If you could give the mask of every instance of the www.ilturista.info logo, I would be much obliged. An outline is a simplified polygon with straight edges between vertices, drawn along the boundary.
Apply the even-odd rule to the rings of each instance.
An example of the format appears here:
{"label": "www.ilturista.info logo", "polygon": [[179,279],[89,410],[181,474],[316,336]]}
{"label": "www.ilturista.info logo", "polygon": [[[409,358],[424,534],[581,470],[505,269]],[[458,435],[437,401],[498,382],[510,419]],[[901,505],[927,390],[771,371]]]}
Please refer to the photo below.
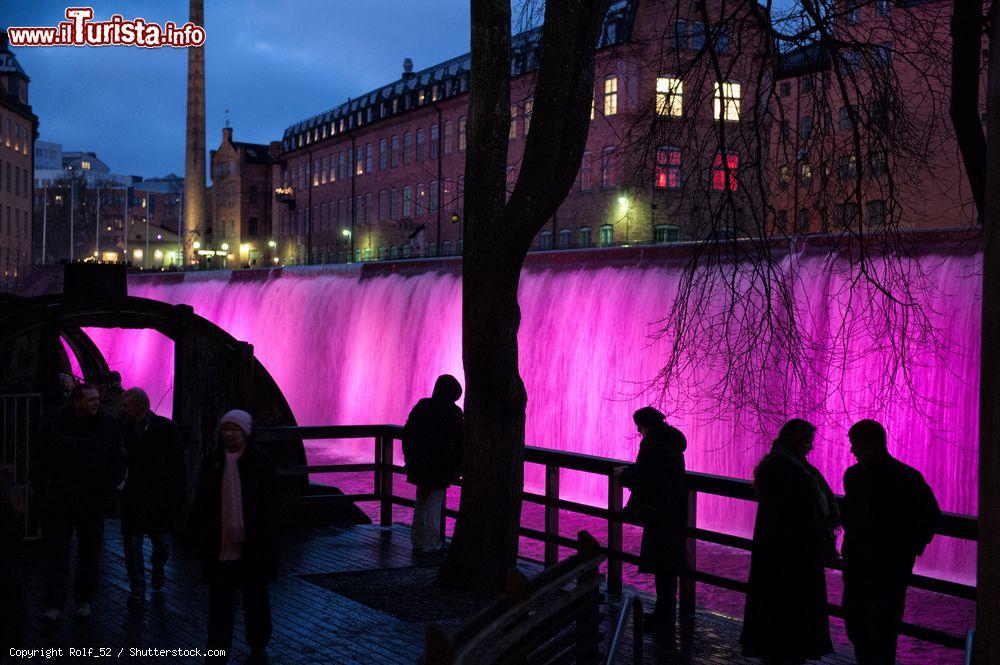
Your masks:
{"label": "www.ilturista.info logo", "polygon": [[205,28],[189,22],[178,27],[174,22],[167,22],[163,26],[138,18],[127,20],[115,13],[108,21],[93,21],[94,11],[91,7],[70,7],[65,10],[66,21],[62,21],[55,27],[8,27],[7,34],[11,46],[135,46],[145,48],[171,47],[176,48],[201,47],[206,38]]}

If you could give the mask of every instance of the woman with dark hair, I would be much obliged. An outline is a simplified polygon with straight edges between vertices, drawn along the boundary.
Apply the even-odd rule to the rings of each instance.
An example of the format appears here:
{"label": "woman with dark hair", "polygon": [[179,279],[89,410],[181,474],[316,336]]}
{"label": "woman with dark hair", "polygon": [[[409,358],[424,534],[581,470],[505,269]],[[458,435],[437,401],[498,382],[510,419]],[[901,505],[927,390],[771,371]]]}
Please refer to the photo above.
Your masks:
{"label": "woman with dark hair", "polygon": [[657,636],[669,638],[675,631],[678,578],[686,569],[686,531],[688,510],[684,455],[687,443],[683,433],[666,423],[664,414],[650,406],[635,411],[633,420],[642,439],[635,464],[617,471],[621,484],[632,491],[625,513],[643,526],[640,554],[639,572],[653,574],[657,598],[654,612],[645,619],[644,629]]}
{"label": "woman with dark hair", "polygon": [[740,640],[745,656],[758,657],[769,665],[794,665],[832,653],[827,607],[825,565],[836,559],[835,528],[839,526],[839,516],[832,491],[818,470],[806,461],[806,455],[812,450],[816,428],[805,420],[792,419],[783,426],[769,453],[759,463],[754,474],[754,487],[758,497],[744,625]]}
{"label": "woman with dark hair", "polygon": [[[266,651],[272,628],[267,584],[277,577],[277,553],[279,540],[278,503],[275,471],[269,457],[254,444],[252,415],[244,411],[232,410],[221,418],[218,431],[219,449],[204,460],[192,512],[191,534],[198,541],[204,577],[210,588],[208,627],[208,649],[224,650],[227,655],[231,648],[238,590],[243,593],[246,639],[252,651],[248,663],[267,663]],[[226,656],[212,662],[226,662]]]}

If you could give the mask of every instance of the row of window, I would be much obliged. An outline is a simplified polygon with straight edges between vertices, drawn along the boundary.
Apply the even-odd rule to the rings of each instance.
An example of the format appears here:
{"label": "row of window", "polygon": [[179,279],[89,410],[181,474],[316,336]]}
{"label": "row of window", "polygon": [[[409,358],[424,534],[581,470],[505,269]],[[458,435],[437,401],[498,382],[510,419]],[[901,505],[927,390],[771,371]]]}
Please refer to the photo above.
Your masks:
{"label": "row of window", "polygon": [[8,238],[29,238],[29,216],[28,211],[24,211],[10,206],[5,206],[5,215],[0,215],[2,223],[2,235]]}
{"label": "row of window", "polygon": [[[840,157],[836,163],[836,173],[838,178],[844,180],[858,177],[858,158],[853,154]],[[884,175],[888,172],[887,154],[883,152],[874,152],[869,155],[868,162],[868,173],[872,176],[876,177]],[[808,162],[799,164],[798,171],[799,185],[806,188],[812,184],[814,172],[813,166]],[[788,165],[780,167],[778,174],[778,185],[781,190],[787,189],[791,180],[791,169]],[[832,170],[829,161],[821,167],[821,174],[825,182],[831,174]]]}
{"label": "row of window", "polygon": [[[654,107],[656,114],[660,116],[680,118],[684,116],[684,82],[680,78],[661,76],[656,79]],[[713,116],[715,120],[738,121],[740,117],[742,86],[738,82],[724,81],[713,83]],[[603,82],[603,112],[606,117],[618,114],[618,75],[608,75]],[[595,111],[592,105],[591,120],[595,118]]]}
{"label": "row of window", "polygon": [[[864,223],[866,230],[877,230],[884,229],[887,222],[887,210],[885,200],[875,199],[865,202]],[[793,229],[788,226],[788,211],[784,210],[777,211],[777,225],[780,231],[799,233],[806,233],[814,231],[811,225],[811,214],[809,209],[803,207],[795,214],[795,225]],[[860,228],[861,220],[857,204],[852,202],[843,202],[835,206],[835,222],[839,230],[850,227]],[[829,223],[825,207],[820,212],[820,232],[829,232]]]}
{"label": "row of window", "polygon": [[[877,100],[869,103],[867,110],[867,121],[869,125],[885,129],[888,124],[888,111],[884,102]],[[856,105],[840,107],[838,114],[838,127],[842,130],[853,130],[856,120],[860,118],[858,109]],[[802,139],[809,139],[812,134],[814,127],[813,116],[805,115],[799,119],[799,129]],[[788,120],[782,120],[780,125],[779,140],[783,143],[787,142],[791,133],[790,126]],[[823,128],[826,132],[833,128],[833,122],[832,113],[828,111],[823,114]]]}
{"label": "row of window", "polygon": [[27,126],[22,127],[21,123],[15,120],[0,117],[0,131],[2,131],[2,135],[0,135],[0,142],[7,148],[24,155],[28,155],[31,128]]}
{"label": "row of window", "polygon": [[462,93],[468,89],[468,75],[464,73],[449,80],[434,83],[429,86],[391,98],[352,112],[337,119],[297,134],[284,140],[283,146],[286,151],[297,148],[337,135],[354,128],[419,106],[438,101],[444,97]]}
{"label": "row of window", "polygon": [[5,185],[5,192],[17,196],[29,197],[31,193],[30,179],[30,174],[28,170],[15,166],[10,162],[5,163],[0,159],[0,186]]}

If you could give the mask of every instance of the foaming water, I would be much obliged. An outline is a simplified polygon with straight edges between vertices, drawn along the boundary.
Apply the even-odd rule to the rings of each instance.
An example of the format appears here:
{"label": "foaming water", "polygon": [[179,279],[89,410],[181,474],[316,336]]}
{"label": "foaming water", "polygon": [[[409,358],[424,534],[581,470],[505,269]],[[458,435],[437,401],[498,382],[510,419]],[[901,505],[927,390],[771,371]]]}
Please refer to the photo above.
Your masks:
{"label": "foaming water", "polygon": [[[450,373],[461,378],[461,282],[456,275],[435,273],[359,277],[359,272],[300,268],[260,282],[230,281],[229,273],[188,274],[181,283],[137,277],[130,282],[131,295],[192,305],[197,313],[251,344],[286,396],[300,424],[402,423],[415,400],[429,393],[437,374]],[[860,322],[842,288],[845,278],[821,258],[799,257],[796,302],[811,338],[812,363],[837,389],[818,393],[808,386],[796,388],[784,417],[805,415],[820,426],[811,461],[824,473],[836,491],[842,491],[842,473],[851,463],[845,429],[858,418],[873,417],[887,425],[892,453],[922,471],[948,512],[976,513],[976,460],[981,257],[926,255],[916,261],[929,283],[923,303],[946,352],[917,349],[908,381],[918,398],[884,403],[875,387],[886,377],[891,342]],[[628,460],[633,460],[639,443],[630,414],[651,399],[641,392],[663,367],[668,341],[653,338],[670,309],[680,279],[676,270],[666,266],[526,270],[521,279],[520,365],[528,393],[527,441],[531,444]],[[738,413],[718,417],[716,405],[708,398],[678,404],[670,422],[686,433],[689,443],[685,459],[690,470],[749,479],[756,463],[768,449],[774,432],[761,432],[754,417]],[[144,385],[169,413],[171,378],[171,343],[155,332],[92,331],[94,341],[123,373],[127,385]],[[923,573],[974,582],[975,544],[938,539],[918,563]],[[703,497],[699,506],[700,526],[747,536],[752,527],[753,503]],[[562,484],[564,497],[596,503],[606,500],[606,480],[566,472]],[[542,487],[541,469],[528,468],[527,485]],[[849,363],[834,362],[836,345],[846,343]]]}

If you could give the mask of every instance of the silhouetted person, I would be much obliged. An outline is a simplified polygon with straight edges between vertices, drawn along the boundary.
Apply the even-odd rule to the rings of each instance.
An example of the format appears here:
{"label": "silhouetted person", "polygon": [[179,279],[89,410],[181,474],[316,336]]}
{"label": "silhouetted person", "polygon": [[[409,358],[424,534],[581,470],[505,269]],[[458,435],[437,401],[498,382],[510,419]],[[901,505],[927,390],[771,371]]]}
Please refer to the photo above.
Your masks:
{"label": "silhouetted person", "polygon": [[671,635],[675,631],[678,576],[686,570],[686,531],[688,512],[688,498],[685,477],[684,452],[687,444],[684,436],[678,429],[666,424],[664,414],[652,407],[647,406],[635,411],[633,420],[642,438],[635,464],[619,471],[620,482],[632,492],[626,512],[643,526],[640,554],[639,572],[653,574],[657,597],[654,612],[646,617],[644,628],[649,632],[663,636]]}
{"label": "silhouetted person", "polygon": [[79,384],[72,389],[69,404],[56,410],[42,425],[33,462],[32,482],[42,504],[46,567],[43,603],[45,620],[57,621],[66,602],[69,552],[72,535],[76,532],[78,546],[74,596],[76,616],[89,616],[98,578],[98,560],[103,534],[103,512],[116,491],[122,487],[126,476],[126,455],[118,426],[100,412],[100,394],[90,384]]}
{"label": "silhouetted person", "polygon": [[100,408],[103,413],[117,423],[121,418],[121,405],[123,393],[121,384],[122,380],[119,371],[97,372],[91,377],[90,382],[98,391],[100,395]]}
{"label": "silhouetted person", "polygon": [[0,468],[0,643],[4,646],[0,653],[0,663],[14,662],[9,649],[14,648],[23,648],[25,644],[25,632],[26,596],[20,565],[21,548],[24,530],[23,518],[24,514],[23,494],[16,484],[12,468]]}
{"label": "silhouetted person", "polygon": [[463,413],[456,403],[462,394],[461,386],[455,377],[445,374],[437,378],[431,398],[422,398],[412,409],[405,424],[402,442],[408,481],[416,486],[416,503],[411,531],[412,550],[430,553],[443,549],[442,514],[446,490],[458,477],[461,467]]}
{"label": "silhouetted person", "polygon": [[276,475],[270,457],[255,445],[251,414],[233,409],[219,420],[219,449],[206,458],[202,466],[191,516],[190,533],[197,539],[205,581],[210,588],[207,649],[224,649],[227,655],[211,662],[226,662],[231,648],[238,591],[242,590],[244,607],[246,640],[251,649],[250,663],[267,663],[266,650],[272,631],[269,597],[267,584],[277,578],[277,553],[280,540]]}
{"label": "silhouetted person", "polygon": [[826,480],[805,458],[813,447],[815,427],[804,420],[792,419],[783,426],[769,453],[759,463],[754,474],[754,486],[758,498],[744,624],[740,640],[745,656],[762,658],[765,663],[786,665],[819,658],[832,651],[827,608],[825,565],[836,558],[834,530],[839,522],[835,500]]}
{"label": "silhouetted person", "polygon": [[128,601],[130,605],[139,606],[144,602],[146,585],[143,546],[144,536],[148,535],[152,544],[151,562],[152,566],[151,583],[154,591],[161,589],[166,581],[164,567],[169,557],[172,533],[183,504],[185,482],[182,443],[177,425],[170,420],[152,413],[148,396],[142,389],[132,388],[124,392],[122,402],[122,432],[128,457],[128,476],[122,494],[121,515],[124,555],[131,591]]}
{"label": "silhouetted person", "polygon": [[930,488],[917,470],[893,458],[887,451],[885,429],[874,420],[862,420],[851,427],[848,433],[852,452],[859,462],[847,469],[844,478],[845,494],[843,516],[845,534],[842,550],[845,564],[844,579],[844,603],[847,632],[855,648],[858,665],[892,665],[895,661],[897,640],[902,621],[907,587],[915,561],[932,539],[940,516],[939,506]]}

